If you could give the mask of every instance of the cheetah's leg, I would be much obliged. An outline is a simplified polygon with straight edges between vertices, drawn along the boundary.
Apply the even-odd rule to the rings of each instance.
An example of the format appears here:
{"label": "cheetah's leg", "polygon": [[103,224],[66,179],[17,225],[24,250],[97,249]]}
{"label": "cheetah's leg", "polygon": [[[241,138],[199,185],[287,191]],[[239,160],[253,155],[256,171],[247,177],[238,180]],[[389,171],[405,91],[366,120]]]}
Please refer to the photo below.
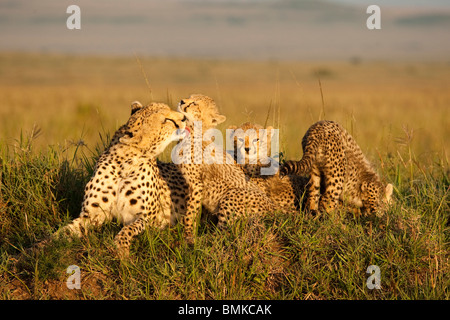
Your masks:
{"label": "cheetah's leg", "polygon": [[323,212],[329,213],[335,210],[339,203],[339,199],[343,189],[343,185],[344,179],[338,175],[333,177],[327,177],[325,181],[325,191],[321,197],[319,206],[319,210]]}
{"label": "cheetah's leg", "polygon": [[198,216],[201,209],[201,201],[203,189],[203,185],[198,179],[194,179],[198,180],[189,184],[189,192],[186,199],[186,211],[185,215],[183,219],[183,223],[185,228],[184,232],[187,242],[193,244],[195,237],[195,231],[197,230]]}
{"label": "cheetah's leg", "polygon": [[79,217],[75,219],[69,224],[60,229],[56,232],[54,234],[55,237],[59,237],[63,235],[72,235],[78,237],[79,237],[86,231],[88,223],[88,219],[81,217]]}
{"label": "cheetah's leg", "polygon": [[52,237],[59,237],[63,235],[70,235],[80,237],[84,233],[85,235],[89,227],[96,227],[101,226],[104,222],[112,220],[112,216],[105,211],[100,208],[93,212],[87,212],[85,209],[81,212],[79,217],[75,219],[69,224],[63,227],[54,233]]}
{"label": "cheetah's leg", "polygon": [[146,225],[148,221],[148,217],[141,217],[136,220],[130,224],[123,227],[119,233],[115,236],[114,242],[116,246],[118,255],[121,259],[129,257],[129,249],[133,238],[138,235],[144,230]]}
{"label": "cheetah's leg", "polygon": [[[86,220],[81,217],[77,217],[79,218],[74,219],[71,223],[61,228],[55,232],[49,237],[33,245],[32,250],[40,250],[48,245],[54,240],[64,236],[68,236],[72,235],[73,236],[80,237],[82,234],[86,232],[88,224]],[[70,240],[70,238],[67,239]]]}
{"label": "cheetah's leg", "polygon": [[[115,200],[115,192],[110,192],[110,190],[105,187],[101,197],[97,198],[97,193],[93,197],[87,192],[90,190],[96,188],[96,184],[98,180],[95,175],[94,175],[87,184],[85,188],[85,192],[80,215],[70,223],[53,234],[53,237],[58,237],[62,235],[71,235],[79,237],[84,233],[86,233],[87,229],[91,226],[97,227],[102,225],[104,222],[111,221],[113,217],[112,212],[112,204]],[[116,184],[116,179],[113,179],[112,185]]]}
{"label": "cheetah's leg", "polygon": [[320,191],[321,177],[320,172],[317,167],[313,167],[310,174],[310,179],[307,187],[308,189],[307,201],[306,205],[307,209],[311,211],[312,212],[317,212],[319,205]]}

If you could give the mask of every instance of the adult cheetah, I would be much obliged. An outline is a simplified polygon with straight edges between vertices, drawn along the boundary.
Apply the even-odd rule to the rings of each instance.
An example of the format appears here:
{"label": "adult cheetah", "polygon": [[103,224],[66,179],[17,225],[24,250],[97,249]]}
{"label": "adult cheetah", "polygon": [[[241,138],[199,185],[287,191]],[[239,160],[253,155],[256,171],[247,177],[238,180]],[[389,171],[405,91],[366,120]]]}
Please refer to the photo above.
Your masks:
{"label": "adult cheetah", "polygon": [[120,257],[127,257],[132,238],[142,232],[146,226],[150,224],[162,227],[174,223],[183,212],[174,212],[168,193],[169,189],[167,183],[161,176],[159,167],[155,158],[173,141],[179,140],[185,137],[186,117],[180,113],[172,110],[164,103],[153,103],[144,107],[136,104],[137,108],[130,117],[127,123],[118,130],[114,136],[110,145],[104,152],[97,161],[93,175],[85,188],[85,192],[80,215],[69,224],[57,232],[56,236],[68,233],[79,236],[90,226],[98,226],[115,218],[125,225],[114,239]]}
{"label": "adult cheetah", "polygon": [[[180,142],[172,152],[172,157],[176,163],[170,163],[157,161],[158,168],[167,188],[164,193],[165,199],[169,198],[173,210],[179,217],[181,211],[185,236],[188,242],[193,242],[198,219],[198,212],[202,209],[206,212],[217,216],[219,220],[218,227],[222,229],[231,217],[241,215],[245,213],[257,213],[276,209],[268,199],[256,185],[248,182],[246,177],[235,163],[232,157],[223,152],[220,147],[209,141],[203,141],[207,131],[215,127],[227,118],[219,113],[214,101],[209,97],[195,93],[190,98],[181,100],[187,102],[193,101],[197,107],[189,110],[195,116],[185,115],[198,120],[197,124],[202,125],[201,129],[195,127],[193,123],[189,121],[191,134]],[[125,125],[116,132],[111,141],[111,145],[115,144],[127,129]],[[142,104],[136,100],[131,107],[131,114],[142,108]],[[211,158],[215,158],[216,163],[210,163]],[[223,157],[221,162],[218,157]],[[205,156],[208,152],[210,157]]]}
{"label": "adult cheetah", "polygon": [[233,125],[228,127],[229,138],[233,143],[233,154],[236,161],[241,167],[246,175],[265,192],[267,196],[281,208],[285,210],[299,210],[302,206],[302,202],[306,184],[308,183],[307,178],[295,175],[290,175],[282,179],[279,175],[278,170],[268,170],[273,168],[278,169],[278,160],[270,157],[273,134],[273,127],[270,126],[264,129],[263,125],[247,122],[237,126]]}
{"label": "adult cheetah", "polygon": [[[354,139],[345,129],[335,122],[325,120],[313,124],[307,131],[302,140],[303,156],[300,161],[287,161],[281,169],[281,174],[310,175],[307,202],[308,208],[313,211],[319,210],[328,212],[333,211],[340,200],[367,213],[383,212],[391,201],[393,188],[391,184],[384,185],[364,155]],[[320,197],[321,183],[324,191]]]}
{"label": "adult cheetah", "polygon": [[[218,227],[223,228],[229,220],[241,215],[250,213],[259,214],[278,209],[276,205],[270,200],[258,186],[250,181],[231,156],[224,152],[223,148],[216,145],[208,133],[219,124],[225,121],[226,117],[220,114],[213,99],[207,96],[199,94],[194,94],[187,98],[181,100],[177,109],[187,117],[187,124],[191,130],[191,139],[185,139],[178,144],[178,150],[181,154],[178,161],[181,171],[189,186],[189,194],[186,200],[187,210],[185,217],[185,226],[191,230],[195,230],[197,220],[197,215],[202,205],[209,212],[219,217]],[[197,132],[201,124],[201,132]]]}

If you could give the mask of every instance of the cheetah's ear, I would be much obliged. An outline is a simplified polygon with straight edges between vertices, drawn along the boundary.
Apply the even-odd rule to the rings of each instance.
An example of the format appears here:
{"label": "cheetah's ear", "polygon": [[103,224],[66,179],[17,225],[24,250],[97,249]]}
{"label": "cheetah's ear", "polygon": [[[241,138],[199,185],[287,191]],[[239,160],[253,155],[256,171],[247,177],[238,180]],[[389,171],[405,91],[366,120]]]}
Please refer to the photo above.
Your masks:
{"label": "cheetah's ear", "polygon": [[143,108],[142,104],[138,101],[134,101],[133,103],[132,101],[131,108],[131,115],[132,115],[138,111],[139,110]]}
{"label": "cheetah's ear", "polygon": [[388,184],[385,189],[386,195],[386,197],[389,201],[391,197],[393,192],[393,186],[392,184]]}
{"label": "cheetah's ear", "polygon": [[212,118],[212,123],[215,125],[217,125],[225,121],[226,120],[226,116],[222,115],[218,115]]}

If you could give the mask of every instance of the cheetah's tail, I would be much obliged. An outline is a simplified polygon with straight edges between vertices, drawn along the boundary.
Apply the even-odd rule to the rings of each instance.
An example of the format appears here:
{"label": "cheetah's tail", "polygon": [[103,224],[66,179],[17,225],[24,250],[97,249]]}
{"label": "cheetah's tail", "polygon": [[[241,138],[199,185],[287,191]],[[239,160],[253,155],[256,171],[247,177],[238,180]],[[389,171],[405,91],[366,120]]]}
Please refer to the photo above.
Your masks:
{"label": "cheetah's tail", "polygon": [[309,174],[310,170],[312,166],[315,161],[317,152],[319,147],[319,143],[320,139],[308,139],[309,136],[307,132],[304,137],[302,141],[303,155],[302,159],[299,161],[286,161],[280,170],[280,175],[296,175],[303,176]]}
{"label": "cheetah's tail", "polygon": [[312,162],[311,159],[303,157],[300,161],[293,161],[291,160],[284,163],[280,171],[281,176],[282,175],[297,175],[302,176],[308,174],[310,170]]}

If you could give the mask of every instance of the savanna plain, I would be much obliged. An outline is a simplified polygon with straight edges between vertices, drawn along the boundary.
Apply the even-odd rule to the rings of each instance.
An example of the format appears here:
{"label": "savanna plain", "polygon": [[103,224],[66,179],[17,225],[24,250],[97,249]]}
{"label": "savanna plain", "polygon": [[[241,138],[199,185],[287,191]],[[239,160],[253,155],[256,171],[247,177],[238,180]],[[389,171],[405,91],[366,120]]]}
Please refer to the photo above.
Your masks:
{"label": "savanna plain", "polygon": [[[448,161],[450,128],[450,62],[368,61],[354,59],[347,61],[254,61],[174,59],[139,57],[73,56],[46,54],[0,53],[0,299],[450,299],[449,165]],[[395,202],[383,216],[362,216],[340,210],[328,215],[312,216],[302,211],[293,214],[269,213],[265,216],[244,218],[229,226],[225,232],[217,231],[213,219],[203,218],[194,245],[188,245],[184,239],[182,225],[163,230],[149,228],[132,243],[130,259],[121,261],[115,256],[113,241],[121,226],[113,221],[79,239],[59,239],[41,250],[27,250],[79,215],[84,186],[92,173],[95,162],[116,129],[128,119],[132,100],[165,102],[175,109],[179,100],[193,93],[201,93],[213,97],[227,120],[218,127],[224,132],[228,126],[250,121],[280,128],[280,149],[283,159],[301,159],[301,138],[311,124],[322,119],[335,120],[344,126],[354,137],[384,180],[394,185]],[[81,289],[68,290],[66,269],[71,265],[80,266]],[[380,268],[380,289],[368,289],[366,268],[374,264]],[[159,158],[170,162],[170,146]]]}

